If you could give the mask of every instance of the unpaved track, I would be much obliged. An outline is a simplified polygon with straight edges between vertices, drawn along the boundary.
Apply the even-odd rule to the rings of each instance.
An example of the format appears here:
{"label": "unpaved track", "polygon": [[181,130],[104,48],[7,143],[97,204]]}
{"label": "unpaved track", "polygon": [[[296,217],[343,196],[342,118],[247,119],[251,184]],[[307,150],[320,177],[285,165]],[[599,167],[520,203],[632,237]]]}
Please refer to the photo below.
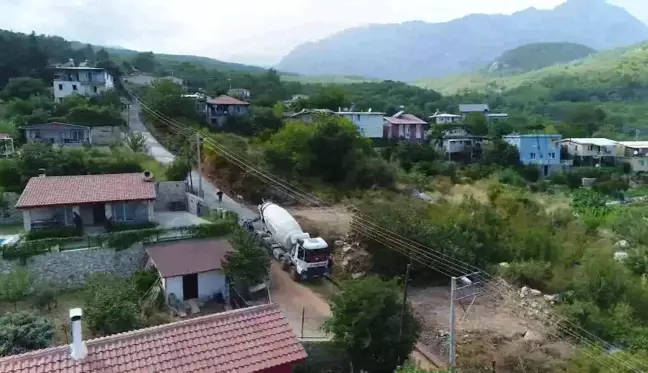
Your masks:
{"label": "unpaved track", "polygon": [[282,310],[288,319],[298,337],[302,337],[302,312],[304,316],[304,327],[303,336],[305,339],[316,338],[326,338],[326,334],[321,329],[322,324],[331,314],[330,308],[322,296],[315,293],[307,287],[290,279],[288,273],[282,270],[278,262],[272,260],[271,269],[272,278],[271,289],[271,297],[272,302],[279,304]]}

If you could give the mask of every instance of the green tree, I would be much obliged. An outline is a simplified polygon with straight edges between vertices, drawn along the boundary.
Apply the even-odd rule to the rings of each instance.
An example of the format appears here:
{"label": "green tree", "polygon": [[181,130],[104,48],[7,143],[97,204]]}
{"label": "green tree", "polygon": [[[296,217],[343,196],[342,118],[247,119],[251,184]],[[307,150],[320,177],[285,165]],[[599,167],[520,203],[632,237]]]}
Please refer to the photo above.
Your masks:
{"label": "green tree", "polygon": [[92,45],[90,44],[86,44],[83,49],[83,53],[85,60],[89,61],[91,63],[95,61],[96,57],[95,51]]}
{"label": "green tree", "polygon": [[188,174],[191,170],[191,165],[190,167],[189,160],[185,157],[176,157],[172,163],[171,163],[166,170],[166,176],[167,180],[176,181],[182,181],[186,179]]}
{"label": "green tree", "polygon": [[484,136],[488,135],[489,131],[488,121],[485,115],[481,113],[470,113],[465,119],[464,123],[469,129],[472,134],[478,136]]}
{"label": "green tree", "polygon": [[54,324],[48,319],[31,312],[17,312],[15,313],[8,313],[0,318],[0,356],[4,356],[15,355],[46,348],[51,346],[54,338],[55,330]]}
{"label": "green tree", "polygon": [[520,163],[520,159],[519,150],[514,146],[500,139],[495,139],[491,143],[484,146],[482,157],[482,163],[489,165],[497,165],[505,167],[513,166],[517,167]]}
{"label": "green tree", "polygon": [[249,232],[239,228],[234,231],[231,241],[234,251],[227,253],[223,268],[226,275],[249,286],[258,284],[266,280],[269,274],[270,266],[270,258]]}
{"label": "green tree", "polygon": [[323,87],[312,97],[306,103],[310,108],[321,109],[327,109],[336,111],[342,108],[348,107],[349,103],[345,90],[341,87],[332,85]]}
{"label": "green tree", "polygon": [[71,109],[64,117],[69,123],[88,126],[117,126],[124,125],[125,123],[118,110],[113,108],[87,105],[89,106],[78,106]]}
{"label": "green tree", "polygon": [[22,266],[15,266],[10,274],[0,275],[0,298],[6,301],[13,303],[15,311],[17,309],[17,302],[21,300],[25,297],[30,285],[30,278],[28,273]]}
{"label": "green tree", "polygon": [[402,289],[397,280],[384,281],[376,277],[368,277],[363,279],[345,282],[342,287],[342,291],[332,296],[329,301],[331,307],[332,317],[324,324],[324,329],[333,335],[333,342],[345,349],[353,362],[354,368],[372,372],[393,372],[398,365],[404,363],[407,359],[418,339],[420,331],[420,324],[409,306],[403,307]]}
{"label": "green tree", "polygon": [[132,282],[112,276],[99,275],[93,277],[86,283],[84,295],[84,318],[87,322],[89,330],[96,336],[102,336],[125,332],[135,329],[143,325],[141,310],[139,304],[139,298],[137,290]]}
{"label": "green tree", "polygon": [[186,93],[182,87],[166,79],[159,79],[147,88],[143,96],[144,100],[151,109],[165,116],[173,118],[196,118],[196,114],[195,103],[188,99],[181,96]]}
{"label": "green tree", "polygon": [[110,60],[110,56],[108,52],[103,48],[102,48],[98,50],[96,54],[96,60],[99,62],[108,61]]}
{"label": "green tree", "polygon": [[133,67],[141,72],[151,73],[155,72],[156,62],[153,52],[140,52],[132,59],[131,63]]}
{"label": "green tree", "polygon": [[34,95],[47,95],[47,90],[43,81],[40,79],[28,77],[19,77],[17,78],[11,78],[8,83],[2,91],[1,97],[6,100],[13,98],[24,99],[28,99]]}
{"label": "green tree", "polygon": [[145,153],[148,149],[147,140],[145,136],[140,132],[130,132],[126,134],[124,139],[124,143],[127,148],[136,153]]}

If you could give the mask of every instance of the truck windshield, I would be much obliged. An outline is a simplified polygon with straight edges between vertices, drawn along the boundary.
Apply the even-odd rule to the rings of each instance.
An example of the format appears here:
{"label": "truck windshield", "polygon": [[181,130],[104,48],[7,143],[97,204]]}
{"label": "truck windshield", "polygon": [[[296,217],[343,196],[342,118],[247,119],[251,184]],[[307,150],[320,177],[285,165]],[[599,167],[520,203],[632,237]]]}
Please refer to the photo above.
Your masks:
{"label": "truck windshield", "polygon": [[308,263],[313,263],[326,261],[328,259],[329,255],[328,249],[315,249],[313,250],[304,250],[305,252],[305,258],[304,260]]}

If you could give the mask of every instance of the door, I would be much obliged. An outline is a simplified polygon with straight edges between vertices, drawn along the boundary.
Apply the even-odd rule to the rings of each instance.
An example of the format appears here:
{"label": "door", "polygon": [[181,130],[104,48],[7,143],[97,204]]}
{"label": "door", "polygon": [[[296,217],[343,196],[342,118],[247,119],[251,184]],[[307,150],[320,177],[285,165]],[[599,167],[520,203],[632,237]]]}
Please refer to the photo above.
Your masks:
{"label": "door", "polygon": [[543,171],[544,177],[548,176],[549,172],[549,167],[550,166],[546,165],[543,167]]}
{"label": "door", "polygon": [[183,300],[186,300],[198,298],[198,274],[183,275]]}
{"label": "door", "polygon": [[93,220],[94,224],[100,224],[104,223],[106,219],[105,214],[105,204],[94,204],[92,206]]}

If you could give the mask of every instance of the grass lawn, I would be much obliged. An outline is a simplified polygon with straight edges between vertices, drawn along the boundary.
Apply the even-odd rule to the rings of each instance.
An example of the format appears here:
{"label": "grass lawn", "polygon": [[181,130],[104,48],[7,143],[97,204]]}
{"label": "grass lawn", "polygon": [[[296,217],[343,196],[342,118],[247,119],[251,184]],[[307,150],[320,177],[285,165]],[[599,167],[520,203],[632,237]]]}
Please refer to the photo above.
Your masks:
{"label": "grass lawn", "polygon": [[[54,345],[69,344],[69,337],[70,333],[69,328],[69,309],[83,306],[82,295],[83,291],[75,291],[62,293],[57,297],[58,305],[50,311],[44,310],[39,310],[33,306],[34,302],[34,297],[28,297],[21,301],[17,302],[16,309],[19,311],[35,311],[39,314],[48,318],[55,324],[56,333],[54,339]],[[8,312],[15,312],[14,304],[7,302],[0,302],[0,314],[4,314]],[[83,333],[85,339],[89,339],[91,336],[88,331],[85,323]]]}

